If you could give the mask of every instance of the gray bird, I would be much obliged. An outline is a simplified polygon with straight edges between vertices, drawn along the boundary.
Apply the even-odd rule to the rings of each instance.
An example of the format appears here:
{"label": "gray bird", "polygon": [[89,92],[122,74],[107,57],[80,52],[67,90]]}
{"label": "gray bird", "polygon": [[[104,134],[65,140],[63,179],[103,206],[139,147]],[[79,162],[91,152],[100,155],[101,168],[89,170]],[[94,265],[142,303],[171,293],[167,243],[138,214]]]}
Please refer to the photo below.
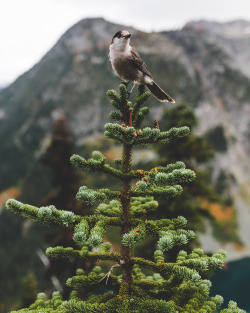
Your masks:
{"label": "gray bird", "polygon": [[133,86],[130,92],[131,93],[136,83],[137,84],[144,84],[148,88],[155,98],[163,102],[170,102],[175,103],[175,100],[170,97],[166,92],[157,85],[147,67],[147,66],[140,56],[134,48],[130,46],[130,40],[131,34],[127,30],[123,30],[117,32],[113,37],[109,49],[109,56],[111,64],[113,69],[123,81],[128,82],[133,81]]}

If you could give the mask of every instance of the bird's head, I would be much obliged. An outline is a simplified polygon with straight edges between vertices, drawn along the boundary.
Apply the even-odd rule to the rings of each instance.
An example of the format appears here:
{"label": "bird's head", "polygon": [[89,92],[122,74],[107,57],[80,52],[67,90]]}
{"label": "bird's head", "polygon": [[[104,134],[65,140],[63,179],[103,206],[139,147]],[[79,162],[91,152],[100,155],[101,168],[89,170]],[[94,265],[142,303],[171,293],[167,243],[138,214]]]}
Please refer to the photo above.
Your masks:
{"label": "bird's head", "polygon": [[112,44],[113,44],[121,46],[127,46],[125,45],[129,44],[131,35],[127,30],[121,30],[123,31],[118,31],[113,37],[111,43]]}

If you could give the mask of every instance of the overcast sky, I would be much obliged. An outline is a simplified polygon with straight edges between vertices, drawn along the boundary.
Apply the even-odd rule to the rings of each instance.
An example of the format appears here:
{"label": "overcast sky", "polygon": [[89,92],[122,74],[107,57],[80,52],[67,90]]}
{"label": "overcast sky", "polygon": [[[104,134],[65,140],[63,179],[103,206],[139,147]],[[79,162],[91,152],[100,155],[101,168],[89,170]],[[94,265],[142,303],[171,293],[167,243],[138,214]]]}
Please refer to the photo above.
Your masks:
{"label": "overcast sky", "polygon": [[103,17],[109,21],[116,22],[131,26],[146,31],[152,31],[175,29],[181,28],[187,22],[193,20],[205,19],[223,22],[238,19],[245,19],[250,20],[250,0],[147,0],[32,0],[1,0],[0,11],[0,86],[10,83],[25,71],[26,71],[42,58],[42,57],[55,43],[66,30],[83,18],[90,17]]}

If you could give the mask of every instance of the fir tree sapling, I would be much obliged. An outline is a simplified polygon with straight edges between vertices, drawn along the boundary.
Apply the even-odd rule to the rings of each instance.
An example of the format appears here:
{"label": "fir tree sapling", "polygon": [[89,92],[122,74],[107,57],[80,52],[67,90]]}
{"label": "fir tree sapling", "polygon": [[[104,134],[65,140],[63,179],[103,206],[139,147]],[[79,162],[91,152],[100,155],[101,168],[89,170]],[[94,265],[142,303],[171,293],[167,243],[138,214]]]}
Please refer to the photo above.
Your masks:
{"label": "fir tree sapling", "polygon": [[[59,247],[48,248],[46,254],[52,258],[77,258],[83,261],[89,260],[93,262],[104,261],[112,261],[109,272],[104,274],[98,265],[88,275],[81,267],[76,271],[76,275],[68,279],[66,284],[73,289],[69,299],[63,299],[57,291],[53,293],[51,300],[46,300],[45,294],[39,294],[36,301],[27,309],[18,312],[120,312],[171,312],[217,312],[223,301],[221,296],[209,297],[209,291],[211,284],[208,280],[202,279],[202,275],[211,267],[222,267],[226,255],[222,250],[210,257],[206,256],[201,249],[195,249],[189,254],[183,250],[185,244],[195,237],[195,232],[186,229],[187,220],[181,216],[171,219],[148,219],[149,213],[157,210],[158,204],[155,199],[176,197],[182,193],[181,184],[191,182],[195,177],[195,173],[185,168],[185,164],[180,161],[165,166],[155,167],[148,171],[140,169],[132,169],[132,149],[137,146],[144,146],[154,143],[168,143],[175,138],[186,136],[189,132],[188,127],[172,128],[166,131],[161,131],[157,128],[141,128],[141,124],[150,111],[144,104],[151,94],[144,91],[144,86],[139,86],[134,105],[128,101],[126,86],[120,84],[119,93],[113,90],[108,91],[108,95],[115,110],[110,113],[110,117],[120,123],[109,123],[105,125],[105,136],[123,144],[122,159],[116,160],[117,168],[108,164],[103,154],[97,151],[93,152],[93,157],[87,160],[77,155],[71,156],[71,162],[80,168],[90,171],[102,172],[117,178],[121,183],[119,190],[100,189],[94,190],[84,186],[80,187],[77,197],[77,201],[83,201],[91,205],[100,202],[93,215],[81,216],[69,211],[58,210],[53,206],[39,208],[21,203],[15,200],[10,200],[6,203],[8,209],[23,216],[52,226],[57,225],[74,229],[73,238],[78,245],[78,249]],[[152,236],[158,240],[153,259],[146,259],[133,255],[134,246],[148,236]],[[111,227],[119,227],[121,231],[121,247],[120,252],[114,252],[110,243],[103,240],[106,233]],[[181,247],[175,262],[169,262],[166,258],[166,252],[175,247]],[[230,302],[227,308],[220,312],[242,312],[234,302]],[[85,291],[84,297],[78,292],[82,287]]]}

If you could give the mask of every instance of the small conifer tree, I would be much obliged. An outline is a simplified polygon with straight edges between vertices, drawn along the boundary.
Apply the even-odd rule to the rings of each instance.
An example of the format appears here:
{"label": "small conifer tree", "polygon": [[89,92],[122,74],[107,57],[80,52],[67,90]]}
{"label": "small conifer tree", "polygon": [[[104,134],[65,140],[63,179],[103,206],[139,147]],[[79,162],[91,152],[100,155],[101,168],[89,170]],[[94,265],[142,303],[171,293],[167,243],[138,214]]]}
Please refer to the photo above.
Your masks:
{"label": "small conifer tree", "polygon": [[[97,207],[94,214],[87,216],[78,215],[70,211],[60,210],[51,205],[39,208],[21,203],[15,200],[10,200],[6,203],[8,209],[25,217],[49,225],[59,225],[74,229],[73,238],[80,248],[76,249],[69,247],[55,247],[47,249],[46,254],[52,258],[77,258],[83,261],[111,261],[112,265],[107,273],[102,272],[101,267],[97,266],[89,273],[85,273],[83,269],[79,268],[74,276],[69,278],[66,283],[73,290],[69,298],[63,300],[59,292],[54,292],[50,300],[46,300],[46,295],[42,293],[38,294],[37,299],[28,309],[23,309],[18,312],[86,312],[99,313],[166,312],[217,312],[223,301],[221,296],[209,297],[209,291],[211,283],[207,280],[202,279],[202,275],[211,267],[222,267],[226,255],[222,250],[210,257],[206,256],[201,249],[195,249],[189,254],[182,249],[186,243],[195,237],[195,232],[186,229],[187,220],[181,216],[171,219],[148,219],[149,212],[156,211],[158,205],[155,199],[162,198],[174,198],[181,194],[182,190],[181,184],[191,182],[195,177],[195,173],[185,168],[185,164],[180,161],[168,165],[164,167],[155,167],[148,171],[132,168],[132,149],[137,146],[146,146],[152,143],[168,143],[175,138],[186,136],[189,132],[188,127],[172,128],[166,131],[161,131],[157,128],[141,128],[141,124],[150,111],[144,104],[151,94],[144,91],[144,86],[139,86],[134,105],[128,100],[126,87],[122,84],[119,88],[119,93],[113,90],[107,91],[114,109],[109,116],[120,123],[109,123],[105,125],[105,136],[123,144],[122,158],[116,161],[116,166],[109,165],[101,152],[97,151],[93,152],[93,157],[87,160],[77,155],[71,156],[71,162],[80,168],[90,171],[101,172],[117,178],[121,183],[116,190],[103,189],[95,190],[90,189],[86,186],[81,186],[77,195],[77,200],[86,202],[91,205],[101,202]],[[153,259],[145,259],[133,254],[134,246],[141,243],[148,235],[157,238],[157,247],[153,247]],[[114,252],[111,243],[105,241],[104,236],[111,227],[119,227],[121,231],[121,248],[119,252]],[[169,262],[166,258],[166,252],[176,246],[181,248],[175,262]],[[226,309],[220,312],[244,312],[237,308],[237,304],[231,301]]]}

